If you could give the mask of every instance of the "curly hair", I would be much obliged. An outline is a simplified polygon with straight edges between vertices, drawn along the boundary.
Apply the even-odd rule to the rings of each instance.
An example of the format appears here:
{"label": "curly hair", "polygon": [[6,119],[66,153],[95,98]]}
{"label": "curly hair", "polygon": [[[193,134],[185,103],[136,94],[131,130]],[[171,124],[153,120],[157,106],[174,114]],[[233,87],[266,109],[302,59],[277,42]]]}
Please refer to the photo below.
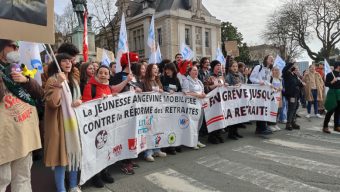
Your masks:
{"label": "curly hair", "polygon": [[71,43],[64,43],[58,48],[57,53],[66,53],[72,56],[73,57],[74,57],[80,53],[79,49],[73,44]]}

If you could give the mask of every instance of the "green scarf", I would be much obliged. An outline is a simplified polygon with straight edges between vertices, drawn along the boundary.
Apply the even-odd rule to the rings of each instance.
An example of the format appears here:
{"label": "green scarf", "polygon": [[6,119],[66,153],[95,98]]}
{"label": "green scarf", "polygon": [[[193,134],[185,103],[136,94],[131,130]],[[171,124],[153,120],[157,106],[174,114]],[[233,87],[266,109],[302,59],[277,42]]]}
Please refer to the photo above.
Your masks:
{"label": "green scarf", "polygon": [[1,76],[6,87],[13,95],[17,97],[24,102],[29,104],[33,106],[37,105],[35,101],[31,96],[20,84],[13,82],[13,81],[9,75],[10,74],[6,74],[6,69],[1,63],[0,66],[0,70],[2,71]]}

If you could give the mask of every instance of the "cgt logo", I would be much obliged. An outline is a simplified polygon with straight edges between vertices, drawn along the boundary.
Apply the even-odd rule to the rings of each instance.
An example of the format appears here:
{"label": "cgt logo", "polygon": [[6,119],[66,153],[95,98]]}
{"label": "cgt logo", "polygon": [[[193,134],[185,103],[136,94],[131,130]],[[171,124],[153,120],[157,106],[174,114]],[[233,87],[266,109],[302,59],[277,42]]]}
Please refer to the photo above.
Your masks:
{"label": "cgt logo", "polygon": [[133,151],[137,149],[137,138],[132,138],[134,139],[128,139],[128,149],[131,151]]}
{"label": "cgt logo", "polygon": [[181,129],[185,129],[189,127],[189,120],[188,116],[184,115],[181,115],[178,121],[179,126]]}
{"label": "cgt logo", "polygon": [[160,136],[164,134],[162,133],[157,133],[159,134],[155,134],[154,137],[154,141],[155,147],[158,147],[159,146],[162,139],[162,136]]}
{"label": "cgt logo", "polygon": [[95,145],[97,149],[99,149],[103,148],[106,142],[107,142],[108,134],[106,130],[101,130],[103,131],[100,131],[97,135],[95,139]]}

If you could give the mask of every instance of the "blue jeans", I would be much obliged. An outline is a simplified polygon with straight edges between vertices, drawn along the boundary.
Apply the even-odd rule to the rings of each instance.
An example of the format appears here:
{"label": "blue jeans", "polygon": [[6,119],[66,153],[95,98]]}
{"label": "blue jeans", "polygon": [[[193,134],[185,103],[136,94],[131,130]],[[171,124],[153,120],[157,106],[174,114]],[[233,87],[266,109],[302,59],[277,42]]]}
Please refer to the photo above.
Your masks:
{"label": "blue jeans", "polygon": [[287,120],[287,110],[288,106],[286,97],[283,96],[282,99],[282,106],[279,110],[279,121],[282,122],[286,120]]}
{"label": "blue jeans", "polygon": [[317,114],[318,114],[318,106],[317,89],[312,89],[311,91],[313,99],[313,101],[308,101],[307,107],[307,111],[309,115],[311,112],[311,106],[313,103],[314,107],[314,113]]}
{"label": "blue jeans", "polygon": [[151,149],[147,150],[144,152],[144,156],[145,158],[149,156],[151,156],[155,153],[157,153],[161,151],[160,148],[156,148],[158,149]]}
{"label": "blue jeans", "polygon": [[[64,181],[65,183],[65,175],[66,167],[60,166],[56,166],[54,170],[55,181],[57,190],[57,192],[66,192],[65,186]],[[70,171],[69,176],[70,187],[71,189],[77,187],[77,177],[78,171]]]}

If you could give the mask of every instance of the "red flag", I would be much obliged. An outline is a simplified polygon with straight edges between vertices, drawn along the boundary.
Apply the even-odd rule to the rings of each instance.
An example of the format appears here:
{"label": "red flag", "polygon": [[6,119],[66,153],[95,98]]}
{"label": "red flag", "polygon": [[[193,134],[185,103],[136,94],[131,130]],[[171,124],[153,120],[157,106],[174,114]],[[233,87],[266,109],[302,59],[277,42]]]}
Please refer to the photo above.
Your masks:
{"label": "red flag", "polygon": [[84,27],[83,42],[83,57],[85,62],[89,61],[88,60],[88,38],[87,31],[88,33],[87,26],[87,16],[88,14],[86,10],[84,13]]}

